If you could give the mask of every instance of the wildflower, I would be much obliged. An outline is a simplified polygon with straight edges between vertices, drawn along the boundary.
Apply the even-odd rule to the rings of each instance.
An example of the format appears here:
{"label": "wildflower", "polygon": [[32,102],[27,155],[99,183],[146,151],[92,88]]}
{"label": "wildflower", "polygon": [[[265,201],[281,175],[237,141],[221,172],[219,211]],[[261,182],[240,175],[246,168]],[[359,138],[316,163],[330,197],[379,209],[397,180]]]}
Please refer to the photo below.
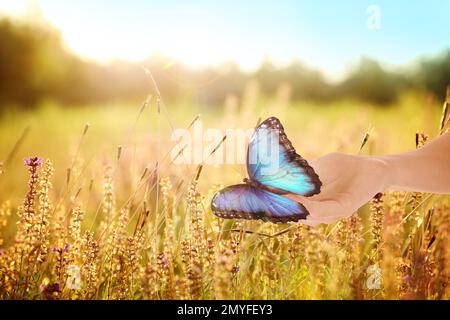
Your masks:
{"label": "wildflower", "polygon": [[402,279],[402,281],[409,283],[411,283],[413,279],[412,278],[411,276],[404,276],[400,279]]}
{"label": "wildflower", "polygon": [[61,292],[59,283],[53,283],[43,286],[43,288],[42,292],[45,298],[49,300],[55,300]]}
{"label": "wildflower", "polygon": [[371,208],[370,206],[371,212],[370,220],[372,229],[371,228],[372,238],[372,258],[376,263],[380,258],[379,248],[381,241],[381,231],[383,226],[384,210],[384,201],[382,193],[377,193],[371,202]]}
{"label": "wildflower", "polygon": [[162,267],[163,267],[164,270],[168,268],[169,264],[169,262],[166,255],[164,253],[160,253],[158,256],[158,264]]}
{"label": "wildflower", "polygon": [[214,279],[214,289],[215,297],[219,299],[226,299],[231,297],[231,289],[230,284],[232,281],[232,276],[230,272],[234,269],[232,265],[233,259],[233,251],[227,248],[223,248],[217,258],[215,266]]}
{"label": "wildflower", "polygon": [[45,277],[39,287],[39,291],[42,292],[43,292],[49,283],[49,279],[46,276],[46,279]]}
{"label": "wildflower", "polygon": [[416,300],[417,298],[414,294],[410,293],[404,295],[400,298],[403,300]]}
{"label": "wildflower", "polygon": [[25,166],[34,167],[40,166],[42,163],[42,158],[36,157],[29,157],[24,160],[24,164]]}

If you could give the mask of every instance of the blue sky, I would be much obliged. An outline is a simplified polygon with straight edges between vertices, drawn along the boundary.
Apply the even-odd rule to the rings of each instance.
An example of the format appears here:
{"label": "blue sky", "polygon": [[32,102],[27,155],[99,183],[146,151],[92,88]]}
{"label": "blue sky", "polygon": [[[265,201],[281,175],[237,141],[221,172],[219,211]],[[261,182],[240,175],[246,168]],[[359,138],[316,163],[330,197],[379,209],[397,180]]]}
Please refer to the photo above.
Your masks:
{"label": "blue sky", "polygon": [[[332,77],[342,75],[349,66],[363,55],[372,57],[394,66],[411,62],[421,56],[432,55],[450,47],[450,1],[427,0],[407,1],[366,0],[352,1],[347,0],[335,1],[193,1],[96,0],[34,0],[34,5],[39,7],[44,17],[61,30],[68,47],[82,56],[102,61],[118,58],[139,60],[154,53],[162,53],[192,65],[216,64],[228,60],[235,60],[245,68],[255,68],[266,56],[281,64],[296,58],[319,68]],[[28,0],[0,0],[0,11],[19,12],[18,6],[27,7]],[[371,29],[366,25],[370,15],[367,10],[370,5],[375,5],[380,11],[379,29]]]}

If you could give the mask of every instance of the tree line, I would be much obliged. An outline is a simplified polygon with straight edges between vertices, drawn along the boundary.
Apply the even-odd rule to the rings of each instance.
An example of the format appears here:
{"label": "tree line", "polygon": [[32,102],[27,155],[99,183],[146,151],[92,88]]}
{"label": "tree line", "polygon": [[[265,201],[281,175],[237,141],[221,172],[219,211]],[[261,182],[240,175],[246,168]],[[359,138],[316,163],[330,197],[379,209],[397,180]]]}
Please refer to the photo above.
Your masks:
{"label": "tree line", "polygon": [[329,101],[334,99],[353,98],[372,103],[384,105],[394,102],[403,90],[412,89],[424,90],[441,97],[450,81],[450,49],[430,58],[423,58],[413,64],[393,70],[389,70],[376,60],[365,57],[358,62],[341,82],[329,82],[320,72],[299,61],[295,61],[284,67],[277,66],[269,61],[264,62],[255,72],[245,72],[232,62],[215,67],[192,69],[161,56],[153,56],[141,63],[118,61],[103,65],[81,59],[64,48],[61,35],[49,25],[37,25],[1,18],[0,23],[0,110],[13,107],[22,108],[33,108],[43,101],[50,100],[66,105],[94,104],[115,101],[143,100],[152,89],[153,82],[148,74],[149,70],[165,100],[190,98],[199,103],[213,106],[222,104],[228,94],[242,95],[246,83],[253,79],[259,83],[261,92],[267,95],[273,95],[281,83],[289,83],[293,100]]}

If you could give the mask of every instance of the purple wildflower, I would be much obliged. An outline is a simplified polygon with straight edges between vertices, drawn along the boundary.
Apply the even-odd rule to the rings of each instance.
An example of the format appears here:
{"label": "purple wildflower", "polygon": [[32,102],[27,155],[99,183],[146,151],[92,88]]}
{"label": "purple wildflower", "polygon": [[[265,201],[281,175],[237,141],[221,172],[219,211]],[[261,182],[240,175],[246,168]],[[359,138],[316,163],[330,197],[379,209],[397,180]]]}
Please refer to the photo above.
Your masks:
{"label": "purple wildflower", "polygon": [[60,293],[61,292],[59,283],[53,283],[46,285],[42,284],[40,287],[40,289],[46,299],[51,300],[55,300],[57,297],[58,293]]}
{"label": "purple wildflower", "polygon": [[34,167],[40,166],[42,163],[42,158],[36,157],[29,157],[24,160],[24,164],[25,166]]}
{"label": "purple wildflower", "polygon": [[162,260],[162,263],[165,267],[169,265],[169,262],[166,256],[164,256]]}
{"label": "purple wildflower", "polygon": [[165,269],[167,269],[169,265],[169,261],[164,253],[160,253],[158,256],[158,264],[159,264]]}
{"label": "purple wildflower", "polygon": [[65,244],[64,248],[64,252],[67,253],[69,250],[69,246],[70,248],[69,244]]}
{"label": "purple wildflower", "polygon": [[240,270],[240,266],[238,265],[234,266],[232,269],[232,273],[236,273]]}
{"label": "purple wildflower", "polygon": [[411,283],[413,279],[411,279],[413,278],[409,276],[405,276],[401,278],[403,281],[407,283]]}

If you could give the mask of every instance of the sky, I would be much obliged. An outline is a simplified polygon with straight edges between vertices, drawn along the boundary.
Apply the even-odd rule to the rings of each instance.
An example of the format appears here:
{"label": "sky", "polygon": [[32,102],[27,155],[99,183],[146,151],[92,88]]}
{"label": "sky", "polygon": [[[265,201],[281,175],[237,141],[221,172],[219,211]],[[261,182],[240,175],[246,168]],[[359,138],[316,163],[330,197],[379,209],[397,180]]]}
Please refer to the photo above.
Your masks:
{"label": "sky", "polygon": [[450,1],[433,0],[397,1],[378,0],[304,1],[300,0],[260,1],[214,1],[132,0],[126,1],[108,0],[0,0],[0,12],[21,17],[32,8],[38,8],[43,17],[61,31],[67,47],[81,56],[103,62],[110,61],[117,58],[132,61],[140,61],[153,54],[164,54],[192,66],[213,65],[232,60],[245,69],[255,69],[265,59],[269,58],[280,65],[296,59],[321,70],[330,77],[339,77],[362,56],[372,57],[392,66],[403,65],[423,56],[432,56],[450,47]]}

